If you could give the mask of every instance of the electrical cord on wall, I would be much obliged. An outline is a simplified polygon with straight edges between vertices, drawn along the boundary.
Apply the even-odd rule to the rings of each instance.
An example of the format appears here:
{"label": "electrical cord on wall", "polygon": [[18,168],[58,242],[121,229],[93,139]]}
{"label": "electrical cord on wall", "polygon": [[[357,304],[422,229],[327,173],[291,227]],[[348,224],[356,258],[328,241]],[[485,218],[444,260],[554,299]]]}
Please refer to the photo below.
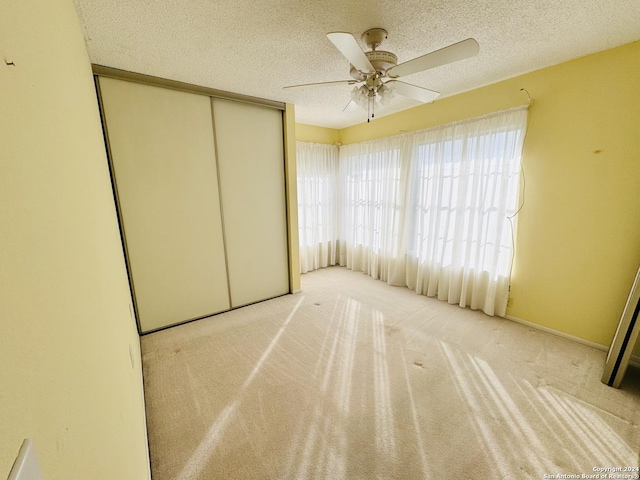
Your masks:
{"label": "electrical cord on wall", "polygon": [[[508,291],[510,292],[511,286],[511,280],[515,255],[516,246],[515,245],[515,230],[513,220],[519,213],[525,205],[526,181],[524,166],[523,166],[521,161],[521,176],[522,186],[521,203],[515,212],[507,218],[509,222],[511,231],[512,247],[512,261],[510,266]],[[524,146],[529,129],[530,119],[529,113],[527,116],[527,121],[525,133],[523,140],[523,152],[524,150]],[[519,90],[525,92],[528,98],[528,108],[531,108],[533,102],[529,93],[524,87]]]}
{"label": "electrical cord on wall", "polygon": [[[525,203],[526,180],[524,168],[521,164],[522,193],[522,200],[520,205],[516,211],[511,215],[507,216],[510,226],[511,231],[512,247],[512,261],[510,266],[509,279],[509,292],[511,287],[511,278],[513,269],[513,265],[515,258],[515,231],[514,227],[513,220],[518,214],[522,209]],[[525,136],[526,139],[526,133]]]}

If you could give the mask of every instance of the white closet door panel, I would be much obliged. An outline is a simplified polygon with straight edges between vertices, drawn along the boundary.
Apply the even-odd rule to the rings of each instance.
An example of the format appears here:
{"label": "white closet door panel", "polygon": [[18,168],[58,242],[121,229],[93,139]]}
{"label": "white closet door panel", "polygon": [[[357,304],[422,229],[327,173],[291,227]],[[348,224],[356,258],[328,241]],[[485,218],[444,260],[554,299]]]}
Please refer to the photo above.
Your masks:
{"label": "white closet door panel", "polygon": [[284,166],[282,113],[276,110],[253,105],[214,99],[213,106],[224,222],[232,306],[236,307],[284,294],[289,292]]}
{"label": "white closet door panel", "polygon": [[141,331],[145,332],[230,309],[225,259],[210,101],[209,97],[108,78],[100,78],[99,82],[121,215]]}

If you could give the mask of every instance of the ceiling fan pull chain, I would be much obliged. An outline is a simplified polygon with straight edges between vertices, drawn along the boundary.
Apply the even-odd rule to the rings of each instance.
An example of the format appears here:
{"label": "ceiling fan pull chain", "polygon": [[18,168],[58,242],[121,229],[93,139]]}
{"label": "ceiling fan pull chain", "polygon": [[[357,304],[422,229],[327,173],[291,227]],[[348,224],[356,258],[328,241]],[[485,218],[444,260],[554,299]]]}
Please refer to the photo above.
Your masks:
{"label": "ceiling fan pull chain", "polygon": [[369,90],[367,100],[368,113],[367,118],[367,122],[370,123],[371,119],[375,118],[375,98],[376,94],[375,90]]}

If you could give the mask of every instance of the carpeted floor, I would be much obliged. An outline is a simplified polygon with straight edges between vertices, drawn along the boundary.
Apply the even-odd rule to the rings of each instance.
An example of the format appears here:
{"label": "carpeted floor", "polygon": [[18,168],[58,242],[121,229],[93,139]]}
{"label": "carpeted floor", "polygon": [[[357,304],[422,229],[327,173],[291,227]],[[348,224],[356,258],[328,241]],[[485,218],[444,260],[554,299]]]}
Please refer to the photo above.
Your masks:
{"label": "carpeted floor", "polygon": [[605,353],[544,332],[438,301],[337,266],[302,275],[302,293],[282,297],[142,337],[144,379],[153,480],[232,479],[539,479],[570,475],[597,475],[597,468],[638,467],[640,444],[640,371],[631,366],[620,391],[601,384]]}

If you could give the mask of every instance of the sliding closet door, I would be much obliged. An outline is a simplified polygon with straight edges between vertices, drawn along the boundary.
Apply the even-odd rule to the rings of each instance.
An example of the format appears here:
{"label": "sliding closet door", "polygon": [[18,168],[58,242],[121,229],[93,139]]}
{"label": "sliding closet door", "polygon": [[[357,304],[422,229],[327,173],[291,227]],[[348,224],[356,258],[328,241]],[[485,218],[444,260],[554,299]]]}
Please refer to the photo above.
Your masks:
{"label": "sliding closet door", "polygon": [[99,77],[99,87],[110,152],[110,159],[116,185],[119,209],[127,251],[127,256],[141,331],[146,332],[189,320],[213,314],[230,308],[222,230],[211,106],[209,97],[114,79]]}
{"label": "sliding closet door", "polygon": [[213,99],[213,109],[221,184],[222,202],[232,307],[236,307],[284,294],[289,292],[284,173],[283,128],[282,112],[274,109],[242,103]]}

